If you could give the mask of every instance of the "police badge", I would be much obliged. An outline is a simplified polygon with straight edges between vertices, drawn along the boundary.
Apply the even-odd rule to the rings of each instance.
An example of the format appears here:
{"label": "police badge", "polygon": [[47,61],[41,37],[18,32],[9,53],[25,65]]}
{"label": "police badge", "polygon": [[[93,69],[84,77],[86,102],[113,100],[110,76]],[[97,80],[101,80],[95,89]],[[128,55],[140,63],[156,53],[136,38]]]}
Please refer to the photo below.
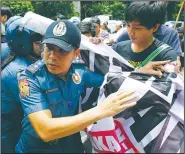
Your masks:
{"label": "police badge", "polygon": [[56,36],[60,36],[65,35],[66,31],[67,33],[67,28],[64,22],[60,22],[54,27],[53,32],[53,34]]}
{"label": "police badge", "polygon": [[79,73],[75,72],[74,74],[73,72],[72,79],[75,84],[80,84],[81,82],[81,75],[80,77]]}

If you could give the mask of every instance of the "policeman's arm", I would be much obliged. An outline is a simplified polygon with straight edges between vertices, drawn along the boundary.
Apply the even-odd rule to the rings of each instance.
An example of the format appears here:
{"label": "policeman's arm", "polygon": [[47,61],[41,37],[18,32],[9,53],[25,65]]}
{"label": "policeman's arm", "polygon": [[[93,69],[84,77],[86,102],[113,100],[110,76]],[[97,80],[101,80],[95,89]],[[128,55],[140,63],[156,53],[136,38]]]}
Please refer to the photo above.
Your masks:
{"label": "policeman's arm", "polygon": [[136,98],[136,95],[131,92],[124,92],[120,91],[110,95],[104,101],[100,103],[95,107],[77,115],[68,117],[52,118],[52,115],[50,110],[43,110],[29,114],[28,117],[32,125],[37,133],[43,141],[48,142],[52,140],[62,138],[73,134],[82,130],[91,124],[103,118],[107,117],[112,116],[127,108],[134,106],[136,103],[134,102],[126,104],[124,103]]}

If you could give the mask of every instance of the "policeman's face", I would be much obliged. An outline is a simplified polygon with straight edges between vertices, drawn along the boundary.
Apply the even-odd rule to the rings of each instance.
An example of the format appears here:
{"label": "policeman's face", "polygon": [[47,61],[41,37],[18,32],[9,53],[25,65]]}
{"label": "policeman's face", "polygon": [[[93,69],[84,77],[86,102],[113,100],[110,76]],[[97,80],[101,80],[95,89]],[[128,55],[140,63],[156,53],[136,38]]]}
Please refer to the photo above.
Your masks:
{"label": "policeman's face", "polygon": [[133,22],[128,22],[127,25],[127,29],[130,39],[132,42],[133,43],[139,45],[146,44],[146,42],[151,41],[152,37],[153,39],[153,34],[156,30],[157,28],[158,30],[158,24],[156,28],[156,26],[152,27],[154,28],[148,29],[144,26],[141,25],[140,22],[136,21],[131,21]]}
{"label": "policeman's face", "polygon": [[44,58],[48,71],[52,73],[52,74],[56,74],[61,76],[65,76],[67,72],[68,72],[73,60],[79,55],[80,51],[78,48],[75,52],[74,50],[68,52],[64,52],[58,47],[54,45],[49,44],[45,44],[44,49]]}

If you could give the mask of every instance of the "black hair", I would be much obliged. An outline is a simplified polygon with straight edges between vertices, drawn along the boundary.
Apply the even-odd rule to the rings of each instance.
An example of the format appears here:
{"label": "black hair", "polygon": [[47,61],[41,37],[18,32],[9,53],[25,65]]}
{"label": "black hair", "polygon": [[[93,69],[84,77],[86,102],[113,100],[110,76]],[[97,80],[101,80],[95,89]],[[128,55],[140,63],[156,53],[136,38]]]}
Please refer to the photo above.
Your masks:
{"label": "black hair", "polygon": [[65,19],[67,18],[65,16],[61,14],[57,14],[56,16],[56,20],[58,17],[60,20]]}
{"label": "black hair", "polygon": [[125,18],[126,22],[139,21],[141,25],[145,26],[148,30],[149,29],[153,28],[156,24],[160,24],[160,25],[164,23],[165,17],[165,13],[166,9],[162,1],[141,1],[137,2],[133,2],[126,10],[125,14]]}
{"label": "black hair", "polygon": [[97,17],[92,17],[90,21],[91,23],[95,23],[99,25],[101,24],[99,23],[101,23],[99,18]]}
{"label": "black hair", "polygon": [[35,32],[31,32],[30,37],[29,35],[30,39],[30,40],[32,43],[36,41],[41,41],[43,38],[44,37],[40,34]]}
{"label": "black hair", "polygon": [[86,34],[91,33],[91,23],[89,22],[82,22],[77,25],[77,26],[80,30],[82,34]]}
{"label": "black hair", "polygon": [[1,16],[5,16],[6,14],[7,17],[7,21],[12,15],[10,8],[5,6],[2,6],[1,9]]}

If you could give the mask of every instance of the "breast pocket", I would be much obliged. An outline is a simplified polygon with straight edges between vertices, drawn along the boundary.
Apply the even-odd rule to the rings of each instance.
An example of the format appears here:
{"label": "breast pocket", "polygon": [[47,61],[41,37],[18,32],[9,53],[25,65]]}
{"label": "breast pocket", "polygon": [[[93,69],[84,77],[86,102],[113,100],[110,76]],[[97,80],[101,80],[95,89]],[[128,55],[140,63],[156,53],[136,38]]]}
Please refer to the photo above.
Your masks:
{"label": "breast pocket", "polygon": [[64,102],[66,101],[62,96],[60,90],[56,90],[58,91],[50,92],[49,92],[45,94],[46,98],[49,103],[50,109],[52,113],[52,117],[61,117],[63,108],[64,106]]}

